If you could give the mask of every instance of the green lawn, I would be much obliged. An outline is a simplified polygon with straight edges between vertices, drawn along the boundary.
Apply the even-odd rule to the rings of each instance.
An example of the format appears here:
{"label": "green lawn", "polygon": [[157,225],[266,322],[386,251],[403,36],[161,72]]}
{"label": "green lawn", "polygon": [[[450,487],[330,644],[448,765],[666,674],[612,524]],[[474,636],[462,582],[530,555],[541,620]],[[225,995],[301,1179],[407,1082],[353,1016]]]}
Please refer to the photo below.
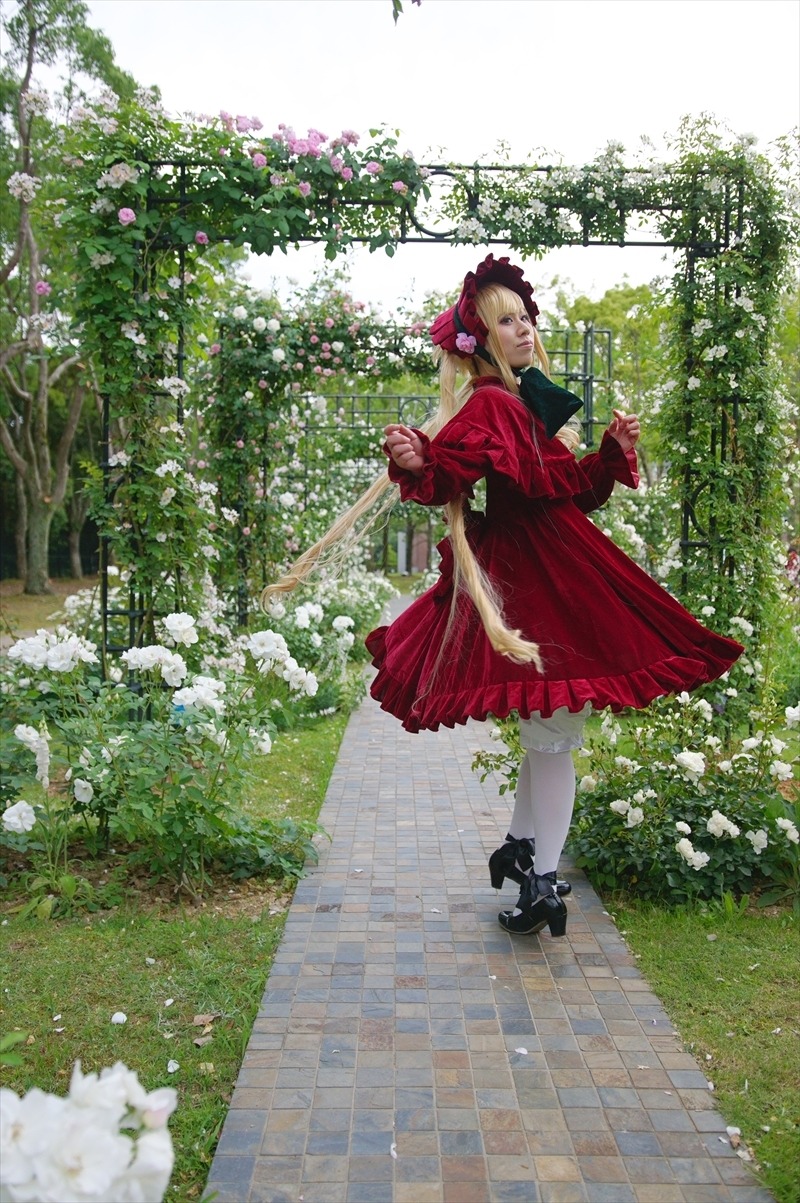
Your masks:
{"label": "green lawn", "polygon": [[694,1054],[713,1083],[718,1107],[730,1125],[741,1128],[742,1138],[753,1151],[765,1183],[781,1203],[800,1202],[800,930],[790,911],[736,913],[734,908],[715,907],[708,911],[667,910],[630,903],[609,907],[635,954],[641,969],[664,1006],[687,1048]]}
{"label": "green lawn", "polygon": [[[7,911],[7,925],[0,927],[1,968],[0,1035],[18,1029],[28,1034],[28,1043],[21,1046],[23,1066],[3,1070],[2,1083],[20,1092],[34,1085],[60,1094],[66,1091],[73,1062],[79,1058],[86,1073],[121,1060],[136,1071],[149,1090],[168,1083],[179,1090],[179,1107],[170,1122],[177,1158],[169,1196],[180,1203],[200,1196],[284,922],[290,894],[272,882],[221,883],[199,907],[180,907],[170,902],[133,896],[113,911],[48,922],[18,921]],[[281,736],[263,762],[263,783],[250,808],[262,815],[317,819],[347,718],[337,714]],[[195,1015],[216,1015],[208,1031],[192,1023]],[[128,1015],[125,1025],[111,1025],[111,1016],[119,1010]],[[181,1068],[172,1075],[166,1071],[169,1060],[177,1060]],[[212,1039],[198,1048],[193,1042],[205,1034]]]}
{"label": "green lawn", "polygon": [[20,580],[7,579],[0,582],[0,633],[6,636],[9,641],[25,633],[33,632],[44,626],[53,629],[52,615],[61,609],[66,596],[82,589],[91,589],[98,585],[98,577],[88,577],[80,581],[67,578],[56,578],[51,581],[52,593],[45,595],[27,595],[23,593],[23,584]]}

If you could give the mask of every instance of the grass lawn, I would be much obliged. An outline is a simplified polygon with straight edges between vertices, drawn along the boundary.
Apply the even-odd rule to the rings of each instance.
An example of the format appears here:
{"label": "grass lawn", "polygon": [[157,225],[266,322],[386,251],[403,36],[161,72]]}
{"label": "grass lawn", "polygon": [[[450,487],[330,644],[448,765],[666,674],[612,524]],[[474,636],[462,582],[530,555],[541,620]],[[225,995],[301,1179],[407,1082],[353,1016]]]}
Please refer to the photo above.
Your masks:
{"label": "grass lawn", "polygon": [[[279,938],[291,892],[271,882],[220,883],[200,907],[181,907],[155,896],[133,895],[115,910],[49,922],[9,920],[0,930],[2,993],[0,997],[0,1035],[18,1028],[28,1034],[28,1043],[20,1046],[23,1066],[3,1069],[2,1082],[20,1093],[34,1084],[45,1090],[65,1094],[73,1062],[79,1058],[86,1073],[121,1060],[137,1071],[148,1090],[167,1084],[177,1087],[180,1105],[169,1123],[176,1151],[176,1165],[168,1198],[179,1201],[199,1199]],[[250,809],[264,815],[316,819],[347,719],[337,714],[281,736],[263,762],[263,784]],[[125,1025],[111,1025],[111,1016],[119,1010],[128,1015]],[[204,1025],[193,1022],[198,1015],[215,1017]],[[178,1061],[180,1069],[169,1075],[168,1061]]]}
{"label": "grass lawn", "polygon": [[693,1053],[713,1084],[718,1108],[729,1124],[740,1128],[743,1141],[752,1149],[765,1183],[781,1203],[800,1202],[800,929],[789,910],[737,912],[714,906],[708,912],[660,909],[647,904],[608,904],[639,961],[640,968],[663,1004],[688,1050]]}
{"label": "grass lawn", "polygon": [[34,632],[43,626],[49,628],[55,626],[50,617],[61,608],[65,597],[82,589],[90,589],[99,585],[99,577],[87,577],[80,581],[69,578],[53,578],[50,583],[53,592],[46,595],[26,595],[23,591],[23,582],[15,579],[0,580],[0,634],[6,637],[3,646],[24,633]]}

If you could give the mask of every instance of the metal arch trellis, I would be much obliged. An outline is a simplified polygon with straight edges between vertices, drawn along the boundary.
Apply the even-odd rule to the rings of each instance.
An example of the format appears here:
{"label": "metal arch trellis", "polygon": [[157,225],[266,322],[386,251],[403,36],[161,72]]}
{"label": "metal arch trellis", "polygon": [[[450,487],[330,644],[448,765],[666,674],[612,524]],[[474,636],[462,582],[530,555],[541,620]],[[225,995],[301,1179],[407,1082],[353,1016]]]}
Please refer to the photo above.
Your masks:
{"label": "metal arch trellis", "polygon": [[[746,199],[744,181],[727,181],[712,238],[708,236],[699,209],[694,211],[689,238],[637,237],[630,227],[686,211],[682,202],[617,204],[614,226],[595,235],[590,214],[577,214],[579,228],[563,234],[557,245],[679,248],[685,252],[685,279],[691,288],[695,282],[699,263],[717,259],[742,232]],[[691,466],[684,471],[680,546],[684,552],[704,548],[715,561],[715,571],[733,576],[736,567],[714,527],[713,508],[705,528],[699,515],[699,490]],[[175,182],[174,192],[151,197],[152,207],[179,215],[203,205],[204,191],[198,178],[206,168],[220,166],[201,160],[172,159],[146,162],[150,177],[171,175]],[[425,169],[429,178],[464,190],[463,212],[474,215],[481,211],[484,191],[498,173],[539,173],[550,176],[552,167],[466,166],[434,164]],[[567,382],[578,383],[584,395],[586,441],[591,441],[595,372],[594,331],[583,334],[580,347],[564,346],[563,371],[556,372]],[[139,593],[130,592],[128,609],[110,607],[108,586],[109,536],[105,533],[101,540],[103,652],[123,650],[108,642],[109,618],[123,616],[128,619],[128,647],[141,638],[147,599],[139,584]],[[431,229],[429,218],[417,211],[416,201],[409,197],[397,208],[396,244],[468,244],[456,225],[446,229]],[[723,465],[731,454],[731,418],[737,423],[747,399],[732,395],[727,405],[717,405],[708,451]],[[104,395],[102,466],[107,500],[111,501],[112,485],[109,464],[110,398]],[[524,239],[509,232],[505,237],[490,235],[480,238],[480,245],[503,245],[534,254],[536,248],[527,246]],[[163,236],[154,241],[155,248],[176,250],[183,281],[186,245]],[[175,372],[184,377],[186,355],[184,327],[177,325]],[[147,264],[142,256],[137,266],[134,287],[147,287]],[[303,243],[331,243],[329,230],[303,237]],[[337,218],[350,207],[365,209],[371,202],[342,199]],[[237,232],[232,229],[218,234],[222,241],[237,241]],[[350,235],[349,242],[373,242],[368,236]],[[685,418],[687,433],[693,418],[687,405]],[[576,216],[566,204],[555,207]]]}
{"label": "metal arch trellis", "polygon": [[[595,414],[595,387],[611,385],[612,379],[612,335],[610,330],[597,328],[590,324],[582,331],[571,329],[540,330],[550,361],[551,376],[580,396],[583,406],[580,416],[584,444],[593,447],[596,428],[605,422]],[[435,397],[425,394],[359,393],[328,393],[325,400],[344,409],[346,417],[344,425],[348,427],[364,426],[378,430],[391,422],[401,422],[418,427],[431,415],[436,403]],[[314,426],[314,434],[336,434],[342,427],[322,424]],[[308,436],[311,429],[306,425],[303,435]]]}

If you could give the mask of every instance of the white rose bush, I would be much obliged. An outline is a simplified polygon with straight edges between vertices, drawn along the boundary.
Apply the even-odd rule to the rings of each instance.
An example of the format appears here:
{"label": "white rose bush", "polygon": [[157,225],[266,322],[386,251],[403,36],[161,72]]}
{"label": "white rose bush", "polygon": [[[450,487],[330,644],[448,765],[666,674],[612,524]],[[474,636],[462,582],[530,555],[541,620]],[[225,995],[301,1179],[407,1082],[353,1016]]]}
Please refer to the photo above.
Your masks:
{"label": "white rose bush", "polygon": [[[677,903],[758,892],[759,905],[787,901],[800,911],[800,812],[795,775],[797,759],[795,708],[753,710],[753,734],[737,739],[727,731],[717,708],[701,696],[685,694],[655,701],[648,710],[622,719],[607,711],[585,747],[576,754],[577,793],[573,825],[566,849],[602,891],[629,890],[641,898]],[[515,720],[497,722],[492,732],[499,751],[478,753],[472,765],[483,779],[491,773],[498,775],[501,793],[514,789],[522,754]]]}
{"label": "white rose bush", "polygon": [[800,816],[795,783],[796,746],[790,745],[791,733],[780,724],[781,715],[765,709],[752,711],[753,734],[737,739],[726,731],[718,711],[702,696],[685,694],[656,701],[647,711],[623,720],[607,715],[597,736],[578,754],[579,780],[573,829],[567,849],[604,890],[629,889],[641,897],[676,903],[758,891],[760,903],[791,901],[800,908],[800,860],[796,841]]}
{"label": "white rose bush", "polygon": [[[130,864],[144,866],[154,877],[166,877],[191,894],[199,893],[212,868],[243,875],[261,871],[300,875],[305,857],[312,854],[311,829],[292,822],[258,823],[248,817],[246,804],[256,756],[267,754],[279,730],[320,709],[318,675],[301,662],[303,648],[320,644],[315,662],[331,707],[337,704],[353,641],[352,622],[331,585],[324,604],[307,602],[282,623],[290,639],[270,627],[234,634],[214,616],[216,601],[210,588],[208,609],[197,616],[177,611],[156,623],[164,641],[125,650],[103,680],[96,646],[63,626],[17,641],[9,650],[2,682],[10,725],[3,734],[7,770],[0,821],[0,844],[6,845],[12,865],[30,871],[31,906],[41,907],[43,895],[57,901],[43,913],[55,913],[81,896],[70,858],[70,846],[79,837],[83,847],[99,856],[112,842],[126,849]],[[373,597],[372,617],[381,603]],[[91,606],[77,607],[84,616]]]}
{"label": "white rose bush", "polygon": [[84,1074],[78,1061],[73,1068],[68,1096],[62,1098],[32,1087],[22,1098],[9,1089],[0,1089],[0,1202],[5,1203],[137,1203],[160,1203],[166,1193],[174,1161],[172,1141],[166,1125],[177,1104],[177,1092],[168,1086],[147,1093],[135,1073],[120,1062],[97,1073]]}

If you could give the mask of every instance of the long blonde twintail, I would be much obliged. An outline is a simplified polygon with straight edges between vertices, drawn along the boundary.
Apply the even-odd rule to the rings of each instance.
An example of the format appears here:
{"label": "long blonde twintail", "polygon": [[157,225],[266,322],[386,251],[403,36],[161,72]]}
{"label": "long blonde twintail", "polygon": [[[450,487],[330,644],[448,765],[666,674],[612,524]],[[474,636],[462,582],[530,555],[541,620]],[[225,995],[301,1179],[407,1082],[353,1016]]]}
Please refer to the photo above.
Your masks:
{"label": "long blonde twintail", "polygon": [[298,558],[278,581],[263,590],[260,598],[262,609],[268,611],[271,599],[277,595],[291,592],[315,571],[325,568],[338,572],[356,546],[388,513],[395,504],[399,495],[399,490],[384,472],[331,527],[320,539]]}
{"label": "long blonde twintail", "polygon": [[540,673],[544,670],[539,645],[524,638],[519,630],[513,630],[505,625],[502,616],[502,603],[490,581],[479,565],[466,538],[465,500],[463,496],[445,506],[454,560],[453,600],[442,644],[446,644],[455,619],[458,595],[463,587],[476,607],[491,647],[498,653],[518,664],[533,664]]}

